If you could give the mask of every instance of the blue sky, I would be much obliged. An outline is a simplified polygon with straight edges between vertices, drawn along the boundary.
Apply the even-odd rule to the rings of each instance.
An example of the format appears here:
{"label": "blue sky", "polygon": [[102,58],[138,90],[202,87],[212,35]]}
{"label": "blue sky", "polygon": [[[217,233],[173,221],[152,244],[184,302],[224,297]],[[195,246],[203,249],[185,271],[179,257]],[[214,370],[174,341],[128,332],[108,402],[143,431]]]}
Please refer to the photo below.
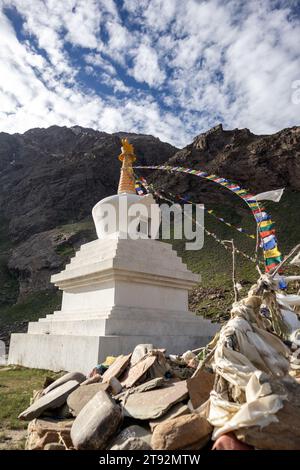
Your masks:
{"label": "blue sky", "polygon": [[0,0],[0,131],[23,132],[32,127],[47,127],[54,124],[71,126],[80,125],[108,132],[125,131],[151,134],[178,146],[185,146],[198,134],[221,122],[225,128],[247,127],[255,133],[271,133],[286,127],[300,124],[300,47],[300,8],[298,0],[252,0],[248,1],[222,0]]}

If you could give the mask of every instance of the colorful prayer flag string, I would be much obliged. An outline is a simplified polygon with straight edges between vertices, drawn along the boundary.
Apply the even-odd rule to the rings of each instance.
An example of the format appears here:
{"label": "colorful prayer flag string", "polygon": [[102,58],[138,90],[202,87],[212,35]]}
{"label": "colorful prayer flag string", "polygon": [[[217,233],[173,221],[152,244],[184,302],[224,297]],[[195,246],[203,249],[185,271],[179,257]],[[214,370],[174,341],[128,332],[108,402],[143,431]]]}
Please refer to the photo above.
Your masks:
{"label": "colorful prayer flag string", "polygon": [[[266,211],[264,207],[261,207],[255,198],[255,196],[246,190],[242,188],[237,184],[232,182],[226,178],[221,178],[213,174],[210,175],[206,172],[199,170],[177,166],[176,168],[169,165],[160,165],[154,166],[136,166],[135,169],[140,169],[163,170],[173,172],[179,172],[191,174],[213,182],[231,191],[244,201],[252,212],[258,226],[258,231],[261,241],[261,246],[263,250],[265,261],[265,268],[266,272],[271,271],[275,266],[281,262],[282,258],[281,254],[278,249],[276,235],[273,223],[270,216]],[[276,248],[276,256],[270,256],[270,250],[266,247],[265,242],[266,237],[268,242],[273,241],[273,246],[272,250]],[[271,264],[268,260],[272,260]]]}
{"label": "colorful prayer flag string", "polygon": [[[175,201],[160,193],[160,191],[154,189],[153,185],[149,185],[144,178],[140,178],[136,183],[136,188],[137,194],[142,195],[146,193],[153,192],[158,198],[174,204]],[[214,233],[209,231],[193,218],[193,221],[198,224],[202,228],[203,228],[206,234],[214,239],[218,243],[222,245],[225,250],[230,251],[230,247]],[[255,264],[258,263],[262,264],[257,259],[248,255],[241,250],[235,249],[236,253],[242,256]],[[142,189],[145,188],[145,192],[144,189]]]}
{"label": "colorful prayer flag string", "polygon": [[[256,235],[252,234],[249,234],[245,229],[241,227],[237,227],[237,226],[227,221],[223,218],[218,216],[213,209],[209,209],[205,207],[204,206],[204,210],[210,215],[216,219],[220,222],[233,229],[243,234],[249,238],[256,240]],[[196,203],[194,202],[187,196],[174,195],[173,193],[165,191],[166,190],[159,190],[166,194],[184,203],[193,204],[191,205],[196,205]],[[138,194],[141,195],[143,194],[143,190],[139,184],[136,184],[136,189]],[[142,184],[147,183],[146,179],[143,176],[140,180]],[[151,184],[147,186],[149,186],[154,190],[156,189]]]}

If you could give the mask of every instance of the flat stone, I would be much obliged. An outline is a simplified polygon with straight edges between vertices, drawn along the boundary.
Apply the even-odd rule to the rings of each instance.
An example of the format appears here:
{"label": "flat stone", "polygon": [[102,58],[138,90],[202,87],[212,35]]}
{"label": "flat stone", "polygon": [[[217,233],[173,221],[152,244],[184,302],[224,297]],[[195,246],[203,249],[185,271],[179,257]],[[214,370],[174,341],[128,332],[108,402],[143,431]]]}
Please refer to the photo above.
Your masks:
{"label": "flat stone", "polygon": [[209,422],[205,419],[196,414],[191,414],[178,417],[164,422],[158,425],[154,430],[151,441],[151,448],[158,450],[180,450],[194,447],[195,444],[198,450],[200,445],[204,446],[209,440],[213,429]]}
{"label": "flat stone", "polygon": [[58,408],[64,404],[69,394],[77,388],[80,384],[75,380],[71,380],[55,388],[40,398],[36,401],[24,411],[20,414],[18,418],[22,420],[31,420],[40,416],[45,410]]}
{"label": "flat stone", "polygon": [[162,388],[139,393],[134,393],[124,398],[123,407],[126,415],[133,418],[145,420],[158,418],[167,412],[174,404],[183,400],[188,396],[186,381],[179,381],[181,382],[176,382]]}
{"label": "flat stone", "polygon": [[151,439],[151,432],[140,426],[136,425],[132,425],[122,430],[113,442],[109,450],[146,450],[151,449],[150,445]]}
{"label": "flat stone", "polygon": [[55,388],[69,381],[74,380],[80,383],[87,379],[86,378],[82,373],[78,372],[71,372],[69,373],[68,373],[56,380],[43,390],[44,395],[48,393]]}
{"label": "flat stone", "polygon": [[171,368],[166,359],[165,354],[161,351],[163,350],[156,349],[152,351],[152,355],[156,355],[156,360],[149,370],[149,373],[146,375],[149,375],[149,378],[156,378],[165,377],[166,373],[170,371],[172,369]]}
{"label": "flat stone", "polygon": [[215,377],[215,375],[203,369],[202,370],[196,371],[193,377],[187,379],[187,386],[191,402],[194,409],[198,408],[200,406],[210,398],[210,393],[213,388]]}
{"label": "flat stone", "polygon": [[138,344],[135,348],[132,354],[131,360],[130,362],[131,366],[133,366],[143,358],[149,352],[154,349],[153,345],[151,344]]}
{"label": "flat stone", "polygon": [[118,378],[124,371],[130,362],[131,354],[127,355],[122,355],[118,356],[116,360],[114,362],[107,370],[103,375],[102,377],[102,381],[105,382],[109,382],[110,378],[114,377]]}
{"label": "flat stone", "polygon": [[181,416],[186,415],[191,413],[190,410],[187,405],[181,404],[183,403],[179,403],[175,405],[168,411],[168,412],[161,417],[155,420],[151,420],[149,423],[150,428],[152,432],[153,432],[157,425],[158,425],[168,420]]}
{"label": "flat stone", "polygon": [[129,395],[130,394],[138,392],[143,392],[154,389],[160,387],[164,385],[166,381],[163,377],[158,378],[152,379],[144,383],[121,392],[115,396],[114,395],[114,399],[119,400],[123,399],[124,397],[128,397]]}
{"label": "flat stone", "polygon": [[71,431],[71,437],[73,444],[76,449],[85,449],[98,450],[105,449],[109,441],[117,430],[122,420],[122,412],[120,407],[111,399],[107,393],[103,391],[99,391],[84,407],[74,421]]}
{"label": "flat stone", "polygon": [[133,388],[134,392],[143,392],[158,388],[165,384],[165,380],[164,377],[157,377],[159,378],[155,378],[141,384]]}
{"label": "flat stone", "polygon": [[129,388],[135,385],[146,373],[154,364],[157,360],[156,356],[154,355],[150,355],[152,356],[147,356],[142,359],[137,363],[131,367],[130,368],[125,375],[125,376],[121,381],[122,386],[126,388]]}
{"label": "flat stone", "polygon": [[93,384],[85,385],[79,387],[70,394],[67,399],[67,404],[73,416],[77,416],[85,405],[94,397],[94,395],[100,391],[106,391],[109,387],[109,383],[95,383]]}
{"label": "flat stone", "polygon": [[102,378],[100,374],[95,374],[94,376],[90,377],[81,383],[80,386],[88,385],[90,384],[102,382]]}
{"label": "flat stone", "polygon": [[1,372],[5,372],[10,371],[15,369],[12,367],[0,367],[0,374]]}

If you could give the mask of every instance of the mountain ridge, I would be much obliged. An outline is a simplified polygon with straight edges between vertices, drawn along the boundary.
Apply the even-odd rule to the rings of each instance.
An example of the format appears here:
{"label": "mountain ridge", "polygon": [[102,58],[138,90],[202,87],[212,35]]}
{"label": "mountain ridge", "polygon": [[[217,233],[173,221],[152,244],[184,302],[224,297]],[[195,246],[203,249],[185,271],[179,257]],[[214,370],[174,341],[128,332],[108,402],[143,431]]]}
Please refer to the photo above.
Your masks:
{"label": "mountain ridge", "polygon": [[[278,227],[280,238],[290,234],[283,248],[287,249],[297,236],[297,220],[288,220],[286,208],[296,219],[300,202],[300,127],[288,128],[271,135],[258,136],[245,129],[224,130],[221,124],[205,132],[200,134],[186,147],[179,149],[150,135],[121,132],[110,134],[77,126],[71,128],[55,126],[27,130],[24,134],[0,133],[0,220],[2,227],[0,234],[0,281],[3,289],[0,298],[0,331],[7,324],[6,330],[24,328],[21,305],[31,318],[39,315],[38,311],[44,312],[44,305],[54,308],[51,298],[56,298],[59,306],[59,296],[49,282],[51,274],[59,271],[80,245],[96,237],[91,217],[91,208],[101,199],[116,192],[120,171],[119,153],[121,144],[120,137],[127,136],[135,148],[138,165],[155,165],[164,163],[202,169],[236,181],[253,191],[260,192],[284,186],[287,190],[280,207],[273,204],[271,213],[278,214]],[[226,215],[230,221],[245,225],[255,232],[255,224],[247,210],[234,195],[213,183],[202,181],[194,176],[145,170],[137,170],[158,188],[162,188],[174,194],[187,195],[195,202],[204,203],[218,212],[221,217]],[[179,243],[173,244],[191,268],[204,274],[203,279],[219,292],[222,285],[227,282],[226,266],[222,267],[221,273],[215,271],[212,265],[228,255],[218,251],[219,247],[207,240],[200,253],[185,253]],[[236,236],[227,228],[206,218],[207,226],[224,238]],[[237,240],[248,252],[254,248],[241,238]],[[246,278],[250,269],[242,264],[239,272]],[[19,326],[14,324],[14,317],[21,321]]]}

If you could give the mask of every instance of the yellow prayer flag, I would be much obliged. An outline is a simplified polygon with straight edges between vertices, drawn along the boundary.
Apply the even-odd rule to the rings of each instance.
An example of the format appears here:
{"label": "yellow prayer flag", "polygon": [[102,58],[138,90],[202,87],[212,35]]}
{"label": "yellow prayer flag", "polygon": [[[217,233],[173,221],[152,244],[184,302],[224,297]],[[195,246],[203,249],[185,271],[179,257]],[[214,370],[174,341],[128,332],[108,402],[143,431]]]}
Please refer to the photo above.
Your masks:
{"label": "yellow prayer flag", "polygon": [[259,225],[259,227],[265,227],[270,225],[274,223],[273,222],[270,218],[270,220],[262,221]]}
{"label": "yellow prayer flag", "polygon": [[270,250],[266,250],[264,253],[265,257],[267,258],[271,258],[276,257],[281,255],[281,254],[277,247],[274,248]]}

